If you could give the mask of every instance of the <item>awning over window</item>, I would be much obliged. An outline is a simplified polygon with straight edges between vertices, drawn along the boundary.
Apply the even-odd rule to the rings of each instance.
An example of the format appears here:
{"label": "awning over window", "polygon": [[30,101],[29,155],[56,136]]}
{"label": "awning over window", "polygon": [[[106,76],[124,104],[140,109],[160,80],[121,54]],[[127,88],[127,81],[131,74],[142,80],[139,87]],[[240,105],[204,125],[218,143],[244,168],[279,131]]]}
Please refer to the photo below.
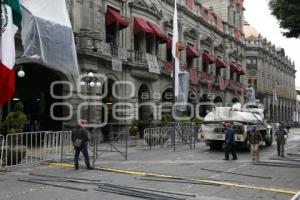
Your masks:
{"label": "awning over window", "polygon": [[246,73],[242,66],[239,64],[237,64],[238,70],[238,74],[241,75],[245,75]]}
{"label": "awning over window", "polygon": [[203,52],[202,56],[202,60],[204,60],[201,62],[211,64],[215,62],[215,59],[207,52]]}
{"label": "awning over window", "polygon": [[[172,45],[173,37],[172,36],[168,36],[167,39],[167,49],[170,50],[172,49]],[[179,42],[179,51],[180,51],[184,50],[184,46]]]}
{"label": "awning over window", "polygon": [[134,31],[139,32],[151,33],[153,34],[154,32],[152,28],[148,25],[147,21],[143,19],[138,17],[134,17]]}
{"label": "awning over window", "polygon": [[216,58],[216,67],[222,68],[226,68],[228,66],[226,64],[221,58],[217,57]]}
{"label": "awning over window", "polygon": [[108,26],[114,24],[119,24],[119,29],[122,29],[128,27],[129,23],[122,15],[121,17],[121,13],[118,11],[108,7],[107,9],[106,18],[106,26]]}
{"label": "awning over window", "polygon": [[200,56],[199,52],[198,52],[194,46],[190,44],[188,44],[186,48],[186,54],[188,57],[192,57],[196,58]]}
{"label": "awning over window", "polygon": [[167,42],[167,37],[161,30],[158,26],[152,23],[147,21],[147,24],[150,25],[148,26],[152,28],[154,34],[161,40],[165,42]]}
{"label": "awning over window", "polygon": [[239,68],[235,63],[231,63],[230,66],[230,70],[234,72],[239,72]]}

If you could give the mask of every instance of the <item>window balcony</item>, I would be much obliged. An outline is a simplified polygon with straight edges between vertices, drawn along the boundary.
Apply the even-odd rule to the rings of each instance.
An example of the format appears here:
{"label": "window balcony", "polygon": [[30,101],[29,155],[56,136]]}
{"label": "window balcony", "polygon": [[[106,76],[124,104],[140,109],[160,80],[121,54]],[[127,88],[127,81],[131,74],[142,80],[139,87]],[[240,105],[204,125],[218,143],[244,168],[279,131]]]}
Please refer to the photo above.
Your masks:
{"label": "window balcony", "polygon": [[133,50],[128,50],[129,60],[132,62],[136,62],[145,63],[147,62],[146,58],[146,54],[142,52]]}
{"label": "window balcony", "polygon": [[97,48],[100,53],[101,54],[105,56],[116,57],[120,59],[121,60],[127,61],[128,57],[127,49],[119,47],[116,45],[115,45],[108,43],[104,42],[100,42],[98,48]]}
{"label": "window balcony", "polygon": [[228,83],[229,88],[234,89],[238,89],[243,88],[243,84],[240,82],[233,80],[229,80]]}
{"label": "window balcony", "polygon": [[206,72],[202,72],[204,71],[200,72],[200,79],[201,81],[206,83],[206,82],[210,81],[210,82],[214,83],[216,79],[214,75],[209,74]]}
{"label": "window balcony", "polygon": [[234,90],[236,95],[242,95],[244,90],[244,85],[240,82],[233,80],[227,80],[227,87],[232,90]]}

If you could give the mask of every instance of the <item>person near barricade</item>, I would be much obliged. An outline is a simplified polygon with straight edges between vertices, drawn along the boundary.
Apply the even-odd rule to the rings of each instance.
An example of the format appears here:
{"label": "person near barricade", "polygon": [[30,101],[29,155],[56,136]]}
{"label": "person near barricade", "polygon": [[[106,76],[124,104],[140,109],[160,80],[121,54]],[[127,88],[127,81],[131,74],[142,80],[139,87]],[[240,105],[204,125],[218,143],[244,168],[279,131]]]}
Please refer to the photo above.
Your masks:
{"label": "person near barricade", "polygon": [[89,139],[88,132],[84,127],[82,127],[86,122],[87,121],[80,119],[82,120],[79,120],[77,125],[76,127],[72,132],[72,140],[74,147],[75,153],[74,160],[74,164],[75,170],[78,170],[79,168],[79,157],[81,151],[83,155],[85,160],[85,164],[87,169],[93,169],[90,164],[88,150],[88,143]]}
{"label": "person near barricade", "polygon": [[279,125],[279,129],[275,132],[275,138],[277,142],[277,152],[278,156],[284,157],[284,148],[287,138],[287,131],[285,130],[284,129],[283,125]]}
{"label": "person near barricade", "polygon": [[254,125],[250,127],[250,131],[248,133],[248,140],[250,144],[251,151],[251,155],[252,161],[259,161],[259,142],[263,140],[262,136],[260,132],[256,130],[256,126]]}
{"label": "person near barricade", "polygon": [[235,129],[231,124],[227,123],[224,124],[225,128],[225,156],[224,160],[229,160],[229,154],[231,153],[233,158],[232,159],[232,160],[236,160],[238,159],[235,151],[235,134],[236,130]]}

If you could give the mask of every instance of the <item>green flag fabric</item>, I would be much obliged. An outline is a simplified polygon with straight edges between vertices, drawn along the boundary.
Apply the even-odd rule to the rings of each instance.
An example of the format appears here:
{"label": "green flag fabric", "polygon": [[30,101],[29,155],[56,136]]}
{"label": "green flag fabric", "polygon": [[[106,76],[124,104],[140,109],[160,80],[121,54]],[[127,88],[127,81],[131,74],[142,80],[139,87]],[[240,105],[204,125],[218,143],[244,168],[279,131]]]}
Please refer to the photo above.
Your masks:
{"label": "green flag fabric", "polygon": [[21,28],[21,24],[22,18],[21,10],[19,2],[19,0],[4,0],[4,4],[5,4],[11,7],[12,8],[13,22],[18,28]]}

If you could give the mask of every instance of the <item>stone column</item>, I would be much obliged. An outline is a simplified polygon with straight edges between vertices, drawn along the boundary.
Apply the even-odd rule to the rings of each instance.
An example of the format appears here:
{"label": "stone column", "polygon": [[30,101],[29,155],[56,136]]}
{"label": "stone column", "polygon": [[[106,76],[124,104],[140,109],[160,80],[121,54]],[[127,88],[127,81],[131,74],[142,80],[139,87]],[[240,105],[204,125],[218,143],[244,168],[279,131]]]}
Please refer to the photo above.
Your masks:
{"label": "stone column", "polygon": [[[102,21],[102,19],[100,15],[100,4],[99,0],[95,0],[91,2],[92,8],[92,27],[93,35],[98,38],[100,38],[100,34],[101,30],[100,24],[103,24],[99,21]],[[104,30],[106,29],[101,29]],[[105,18],[104,16],[103,18]]]}
{"label": "stone column", "polygon": [[82,12],[82,23],[81,25],[82,29],[89,31],[91,30],[91,15],[92,9],[91,11],[92,4],[93,3],[89,1],[91,0],[85,0],[83,1]]}

